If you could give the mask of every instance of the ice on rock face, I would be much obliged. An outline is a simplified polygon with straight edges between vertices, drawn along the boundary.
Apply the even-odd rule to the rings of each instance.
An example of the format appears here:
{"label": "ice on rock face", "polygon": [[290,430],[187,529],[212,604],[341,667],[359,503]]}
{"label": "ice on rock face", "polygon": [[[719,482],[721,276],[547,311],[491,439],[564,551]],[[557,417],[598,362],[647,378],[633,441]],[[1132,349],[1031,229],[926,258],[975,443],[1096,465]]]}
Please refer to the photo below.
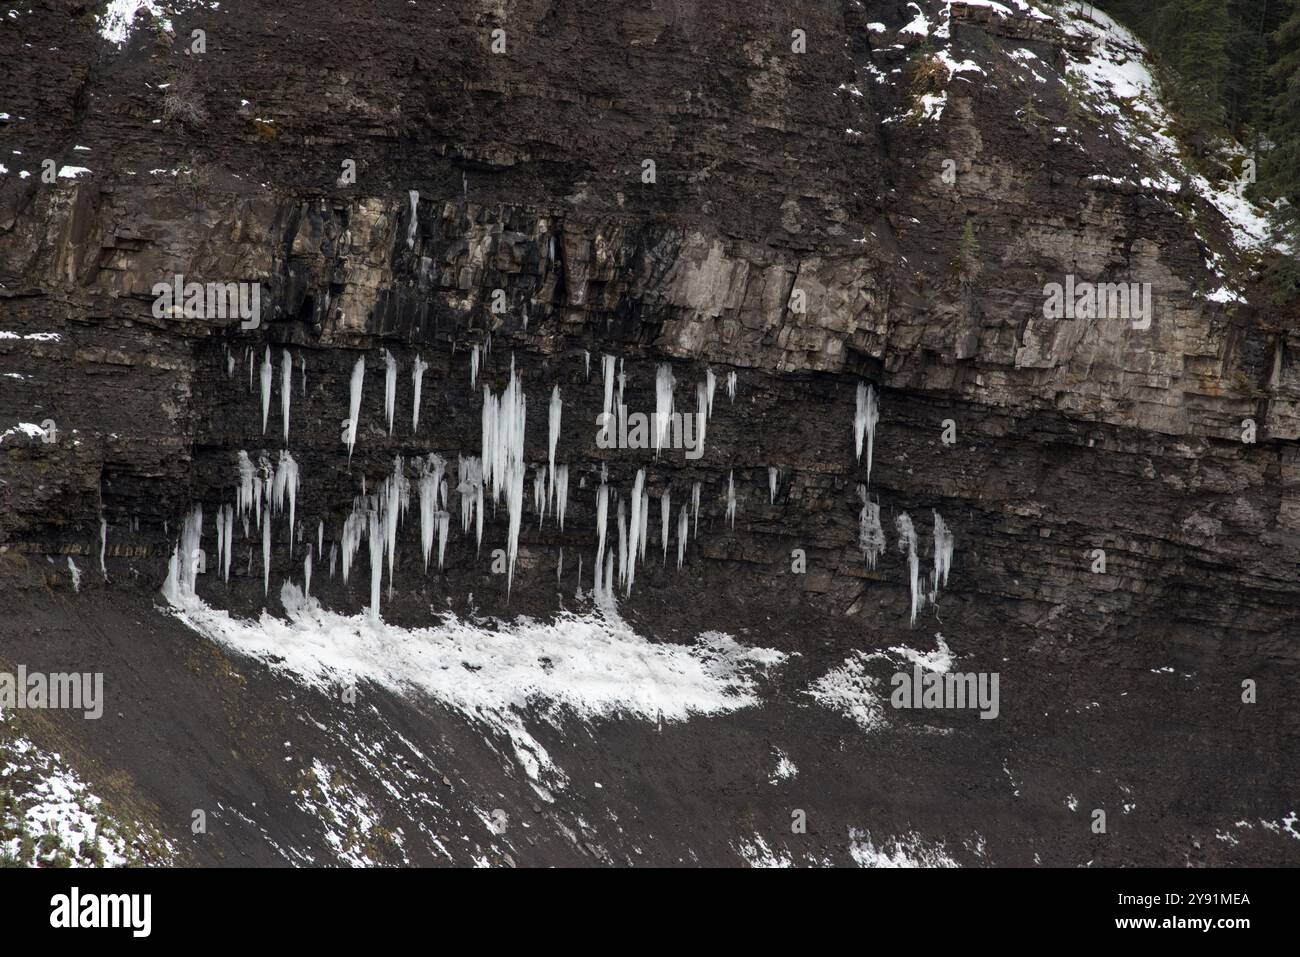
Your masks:
{"label": "ice on rock face", "polygon": [[269,583],[271,548],[271,520],[268,515],[266,522],[262,525],[262,545],[264,580],[264,598],[269,594]]}
{"label": "ice on rock face", "polygon": [[627,521],[622,496],[618,498],[617,513],[618,537],[618,582],[620,587],[625,587],[628,574],[628,563]]}
{"label": "ice on rock face", "polygon": [[734,482],[734,470],[729,472],[727,496],[726,516],[733,530],[736,510],[736,498]]}
{"label": "ice on rock face", "polygon": [[217,574],[220,575],[224,564],[224,559],[227,552],[226,537],[225,512],[225,505],[218,508],[215,524],[217,539]]}
{"label": "ice on rock face", "polygon": [[692,493],[692,504],[693,520],[692,537],[698,538],[698,526],[699,510],[702,484],[698,481],[693,484]]}
{"label": "ice on rock face", "polygon": [[865,437],[867,450],[867,476],[869,481],[872,468],[874,436],[879,416],[876,396],[873,387],[864,383],[859,383],[856,395],[856,408],[854,422],[854,431],[856,458],[860,463]]}
{"label": "ice on rock face", "polygon": [[698,436],[697,447],[702,455],[705,448],[705,442],[709,409],[711,402],[705,383],[697,383],[696,395],[697,403],[697,418]]}
{"label": "ice on rock face", "polygon": [[599,578],[602,572],[605,549],[608,518],[608,496],[609,490],[607,485],[603,479],[597,491],[596,501],[597,505],[596,523],[597,531],[597,549],[596,562],[597,590],[599,590]]}
{"label": "ice on rock face", "polygon": [[295,524],[296,500],[299,482],[299,472],[297,463],[287,451],[281,451],[279,464],[275,471],[273,491],[273,502],[276,510],[283,511],[286,499],[289,507],[289,555],[292,559],[293,547],[293,535]]}
{"label": "ice on rock face", "polygon": [[[625,594],[630,596],[634,580],[640,541],[643,534],[643,511],[645,470],[641,469],[636,473],[631,499],[631,512],[629,526],[629,537],[626,562],[624,563],[622,552],[622,546],[620,542],[620,558],[621,570],[620,578],[625,582]],[[620,535],[622,530],[622,515],[620,506]]]}
{"label": "ice on rock face", "polygon": [[613,391],[615,380],[615,357],[605,353],[602,357],[602,364],[604,395],[603,410],[604,416],[609,416],[613,410]]}
{"label": "ice on rock face", "polygon": [[569,471],[568,464],[556,467],[555,502],[555,512],[560,531],[563,531],[567,506]]}
{"label": "ice on rock face", "polygon": [[479,458],[471,456],[460,456],[458,463],[458,485],[457,489],[461,502],[462,530],[468,533],[471,520],[476,520],[476,547],[481,548],[482,533],[484,517],[484,482],[482,464]]}
{"label": "ice on rock face", "polygon": [[547,470],[538,464],[534,471],[534,487],[533,491],[534,507],[538,517],[538,526],[540,529],[545,516],[546,500],[546,480]]}
{"label": "ice on rock face", "polygon": [[365,366],[364,357],[359,357],[354,366],[350,383],[350,394],[349,417],[346,423],[346,443],[348,447],[349,459],[349,464],[355,444],[358,428]]}
{"label": "ice on rock face", "polygon": [[557,384],[553,389],[550,401],[548,419],[549,432],[548,437],[548,498],[553,499],[555,488],[555,454],[561,426],[562,410],[562,402],[560,390]]}
{"label": "ice on rock face", "polygon": [[946,588],[950,571],[954,547],[954,537],[937,511],[934,511],[933,541],[934,553],[934,575],[930,597],[931,603],[935,602],[941,585]]}
{"label": "ice on rock face", "polygon": [[441,474],[430,467],[435,456],[430,455],[428,460],[416,462],[419,470],[418,489],[421,523],[421,541],[424,569],[427,574],[436,527],[440,516],[439,503]]}
{"label": "ice on rock face", "polygon": [[687,507],[683,504],[679,513],[677,535],[677,567],[679,570],[683,567],[684,557],[687,545],[687,535],[689,527],[689,517]]}
{"label": "ice on rock face", "polygon": [[240,474],[240,483],[236,503],[241,516],[246,516],[254,506],[254,482],[255,472],[253,464],[245,451],[241,450],[238,453],[238,466]]}
{"label": "ice on rock face", "polygon": [[419,192],[415,190],[408,191],[409,207],[409,213],[407,239],[408,250],[414,247],[418,223],[418,212]]}
{"label": "ice on rock face", "polygon": [[875,569],[879,558],[884,552],[886,545],[885,534],[881,523],[879,504],[870,500],[865,484],[858,484],[857,489],[859,499],[862,503],[862,509],[859,516],[859,539],[858,544],[870,569]]}
{"label": "ice on rock face", "polygon": [[305,398],[307,389],[306,379],[307,367],[306,352],[300,355],[300,396]]}
{"label": "ice on rock face", "polygon": [[657,368],[656,377],[656,409],[655,416],[654,449],[657,456],[662,449],[671,429],[671,416],[674,409],[674,391],[675,380],[670,363],[660,363]]}
{"label": "ice on rock face", "polygon": [[384,351],[386,367],[385,392],[385,414],[387,422],[389,435],[393,434],[395,410],[396,390],[398,367],[397,362],[389,350]]}
{"label": "ice on rock face", "polygon": [[261,378],[262,424],[262,434],[265,434],[269,416],[272,376],[272,366],[269,346],[266,346],[265,355],[260,374]]}
{"label": "ice on rock face", "polygon": [[169,574],[163,590],[169,601],[175,604],[181,596],[194,594],[199,568],[203,518],[202,504],[196,504],[183,520],[180,537],[169,564]]}
{"label": "ice on rock face", "polygon": [[778,467],[768,466],[769,492],[770,504],[774,504],[776,492],[777,492],[780,471]]}
{"label": "ice on rock face", "polygon": [[332,542],[331,547],[329,570],[330,579],[333,579],[335,575],[336,565],[339,548],[337,542]]}
{"label": "ice on rock face", "polygon": [[670,488],[666,486],[660,497],[661,513],[661,534],[663,558],[665,564],[670,534],[671,509],[670,500]]}
{"label": "ice on rock face", "polygon": [[417,354],[414,362],[412,374],[413,378],[413,399],[412,434],[416,433],[418,429],[422,392],[422,382],[424,374],[428,367],[427,363],[422,360],[421,356]]}
{"label": "ice on rock face", "polygon": [[712,415],[717,382],[716,376],[711,367],[706,367],[706,374],[705,383],[707,398],[707,409],[701,409],[701,411],[706,411],[709,418]]}
{"label": "ice on rock face", "polygon": [[228,504],[225,508],[225,530],[226,552],[222,569],[223,578],[227,583],[229,580],[230,568],[233,550],[234,514],[234,508]]}
{"label": "ice on rock face", "polygon": [[490,485],[496,502],[505,491],[509,524],[507,543],[508,564],[507,571],[507,596],[511,591],[523,506],[523,486],[526,468],[524,461],[524,441],[526,417],[525,395],[512,359],[509,383],[498,398],[485,384],[482,419],[483,467],[484,481]]}
{"label": "ice on rock face", "polygon": [[282,352],[281,373],[281,403],[283,434],[283,440],[287,445],[289,437],[291,394],[293,363],[292,355],[287,349]]}
{"label": "ice on rock face", "polygon": [[648,525],[650,509],[650,497],[648,492],[643,492],[640,516],[639,552],[640,561],[644,561],[647,548],[648,538]]}
{"label": "ice on rock face", "polygon": [[446,546],[449,535],[450,519],[450,515],[449,511],[443,510],[438,513],[438,566],[440,570],[444,567]]}
{"label": "ice on rock face", "polygon": [[734,370],[728,371],[727,382],[727,389],[730,401],[734,402],[738,382],[737,378],[737,374]]}
{"label": "ice on rock face", "polygon": [[367,512],[367,533],[369,540],[369,552],[371,579],[370,584],[370,604],[367,610],[369,618],[375,622],[380,621],[380,603],[384,545],[384,534],[379,521],[378,508],[371,506]]}
{"label": "ice on rock face", "polygon": [[911,598],[911,624],[914,625],[918,612],[921,608],[924,600],[920,591],[919,574],[919,562],[917,550],[917,537],[911,518],[905,513],[900,513],[896,519],[895,525],[899,536],[898,547],[901,552],[906,552],[908,557],[909,575]]}

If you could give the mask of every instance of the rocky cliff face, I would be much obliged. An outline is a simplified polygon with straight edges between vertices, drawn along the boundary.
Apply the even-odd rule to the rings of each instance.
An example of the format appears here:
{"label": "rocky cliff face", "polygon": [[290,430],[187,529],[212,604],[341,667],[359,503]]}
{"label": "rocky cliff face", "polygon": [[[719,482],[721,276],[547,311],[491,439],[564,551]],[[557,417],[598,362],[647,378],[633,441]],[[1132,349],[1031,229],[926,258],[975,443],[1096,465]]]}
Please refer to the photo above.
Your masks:
{"label": "rocky cliff face", "polygon": [[[1217,176],[1186,166],[1133,39],[1103,18],[1025,3],[560,3],[275,4],[183,4],[125,23],[84,4],[57,4],[11,15],[0,33],[0,374],[0,579],[15,622],[0,657],[41,656],[144,672],[121,683],[120,730],[73,722],[65,732],[108,770],[125,766],[162,829],[199,860],[406,860],[859,862],[897,853],[975,863],[1167,863],[1295,859],[1294,678],[1300,548],[1300,375],[1289,345],[1295,305],[1273,307],[1248,279],[1262,220],[1231,188],[1242,156],[1225,149]],[[414,707],[390,686],[364,720],[316,686],[308,724],[277,713],[276,701],[306,693],[273,667],[251,688],[228,677],[244,665],[238,636],[210,645],[153,607],[193,507],[203,507],[206,570],[187,599],[247,616],[297,614],[305,554],[315,551],[311,593],[327,615],[374,611],[365,545],[346,585],[336,564],[357,497],[381,489],[397,459],[412,502],[383,575],[383,619],[418,628],[446,609],[462,619],[592,610],[600,485],[609,487],[607,550],[643,469],[650,545],[616,613],[653,640],[684,642],[713,629],[780,654],[749,709],[683,723],[603,717],[599,737],[535,731],[569,777],[604,778],[597,792],[494,757],[518,729],[483,733],[446,699]],[[937,648],[969,670],[1002,674],[1001,720],[861,718],[873,688],[887,698],[889,650]],[[457,515],[467,456],[483,456],[483,389],[498,397],[516,374],[526,404],[524,501],[513,571],[492,554],[510,550],[509,495],[487,510],[481,545]],[[629,410],[652,413],[665,367],[677,411],[695,411],[699,384],[716,381],[703,456],[599,446],[609,355]],[[214,515],[239,501],[241,453],[270,480],[284,450],[298,467],[294,520],[276,507],[268,576],[259,519],[236,515],[229,580],[218,568]],[[258,321],[155,309],[157,283],[259,283]],[[1051,284],[1124,283],[1149,289],[1148,316],[1048,317]],[[310,829],[312,783],[341,776],[393,840],[352,822],[350,843]],[[446,559],[424,567],[417,470],[432,453],[448,462]],[[563,409],[553,460],[569,469],[564,529],[546,490],[550,404],[557,386]],[[150,738],[239,754],[160,767],[146,756]],[[864,383],[880,406],[868,453],[858,454],[854,419]],[[206,842],[188,833],[189,808],[218,806],[225,825]],[[357,723],[392,752],[372,763],[338,732]],[[365,367],[353,450],[341,441],[358,360]],[[142,714],[160,684],[193,715]],[[504,816],[540,819],[527,841],[485,812],[504,800]],[[678,568],[678,518],[698,487],[699,506]],[[278,768],[285,725],[316,740]],[[879,508],[884,554],[862,546],[870,506]],[[406,766],[413,790],[395,799],[381,783]],[[515,709],[531,728],[549,707],[535,695]],[[467,804],[427,798],[454,776]],[[808,813],[817,839],[790,830],[793,808]],[[391,427],[385,393],[390,356],[398,371]],[[1109,833],[1089,832],[1092,809],[1109,809]],[[919,534],[911,575],[904,515]],[[414,426],[414,367],[426,364]],[[942,566],[940,519],[956,543]],[[1258,683],[1258,702],[1242,704],[1242,681]]]}

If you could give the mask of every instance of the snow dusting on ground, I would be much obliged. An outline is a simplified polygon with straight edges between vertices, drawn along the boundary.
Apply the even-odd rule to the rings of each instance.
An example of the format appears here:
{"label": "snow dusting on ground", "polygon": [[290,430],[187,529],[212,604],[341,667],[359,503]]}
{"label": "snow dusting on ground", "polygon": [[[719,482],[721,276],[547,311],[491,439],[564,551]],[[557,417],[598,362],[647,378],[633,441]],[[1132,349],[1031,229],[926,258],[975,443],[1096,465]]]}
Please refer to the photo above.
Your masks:
{"label": "snow dusting on ground", "polygon": [[[92,793],[75,771],[66,766],[60,754],[43,750],[26,737],[0,725],[0,806],[0,865],[35,866],[67,865],[117,867],[139,862],[130,841],[104,816],[101,798]],[[167,842],[152,837],[151,844],[169,858],[173,850]],[[0,713],[0,724],[6,720]]]}

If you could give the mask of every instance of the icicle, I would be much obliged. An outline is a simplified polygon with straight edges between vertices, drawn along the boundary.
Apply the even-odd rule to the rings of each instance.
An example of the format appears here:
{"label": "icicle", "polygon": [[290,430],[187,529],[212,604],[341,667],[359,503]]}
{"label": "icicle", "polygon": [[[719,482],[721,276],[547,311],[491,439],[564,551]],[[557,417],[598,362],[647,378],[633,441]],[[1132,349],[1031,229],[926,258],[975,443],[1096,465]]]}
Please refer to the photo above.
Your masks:
{"label": "icicle", "polygon": [[591,356],[590,351],[584,351],[585,373],[586,380],[589,382],[590,378]]}
{"label": "icicle", "polygon": [[416,463],[420,469],[418,485],[421,525],[421,541],[424,569],[427,574],[432,547],[435,529],[439,513],[438,505],[440,477],[427,467],[427,463]]}
{"label": "icicle", "polygon": [[680,571],[683,565],[685,552],[687,545],[687,537],[689,526],[689,517],[687,507],[683,504],[679,513],[677,535],[677,567]]}
{"label": "icicle", "polygon": [[911,624],[915,625],[915,620],[924,600],[919,587],[919,565],[916,534],[912,521],[906,513],[899,513],[895,523],[899,536],[898,549],[907,553],[908,559],[911,596]]}
{"label": "icicle", "polygon": [[306,352],[302,352],[300,356],[300,397],[305,398],[307,387],[306,379],[307,369]]}
{"label": "icicle", "polygon": [[623,500],[620,496],[618,503],[617,512],[618,534],[618,569],[619,573],[618,580],[620,586],[625,586],[628,575],[628,559],[627,524]]}
{"label": "icicle", "polygon": [[233,549],[234,511],[233,506],[227,505],[225,509],[225,527],[226,553],[222,571],[224,580],[228,583]]}
{"label": "icicle", "polygon": [[645,560],[648,541],[648,525],[650,509],[650,497],[648,491],[643,491],[642,496],[640,516],[640,531],[638,540],[639,546],[639,557],[641,561]]}
{"label": "icicle", "polygon": [[654,447],[657,456],[663,448],[671,430],[674,397],[673,392],[675,382],[670,363],[660,363],[657,368],[656,377],[656,401]]}
{"label": "icicle", "polygon": [[269,515],[267,520],[262,527],[262,548],[264,567],[264,597],[269,594],[269,581],[271,549],[271,521]]}
{"label": "icicle", "polygon": [[203,516],[201,504],[197,504],[186,516],[183,522],[179,543],[181,561],[179,571],[179,580],[183,594],[194,594],[198,569],[201,543]]}
{"label": "icicle", "polygon": [[858,544],[870,569],[876,568],[878,558],[883,554],[886,546],[885,535],[881,523],[879,505],[869,499],[866,486],[860,483],[857,487],[858,496],[863,505],[859,518],[859,537]]}
{"label": "icicle", "polygon": [[[608,515],[608,487],[603,480],[597,491],[597,544],[596,572],[598,580],[603,566],[603,558],[605,551],[606,536]],[[596,589],[599,591],[599,581]]]}
{"label": "icicle", "polygon": [[[625,582],[625,594],[630,595],[635,576],[635,572],[643,526],[643,490],[645,478],[645,469],[640,469],[636,474],[631,499],[631,509],[626,569],[621,577]],[[622,547],[620,543],[620,557],[622,563]],[[622,517],[620,512],[620,522]]]}
{"label": "icicle", "polygon": [[941,586],[946,587],[950,570],[954,546],[954,537],[937,511],[934,511],[933,545],[934,549],[934,575],[930,597],[931,604],[935,601]]}
{"label": "icicle", "polygon": [[665,564],[670,533],[671,504],[670,506],[670,489],[666,486],[661,495],[661,535],[663,555],[663,560]]}
{"label": "icicle", "polygon": [[272,373],[272,366],[269,346],[267,346],[264,360],[261,366],[262,429],[262,434],[265,434],[269,413]]}
{"label": "icicle", "polygon": [[701,483],[697,481],[693,484],[692,495],[693,526],[692,537],[698,538],[698,528],[699,510],[701,494]]}
{"label": "icicle", "polygon": [[181,594],[179,580],[180,563],[179,558],[179,546],[174,546],[168,565],[168,573],[161,591],[172,605],[179,604],[179,599]]}
{"label": "icicle", "polygon": [[538,527],[540,528],[545,515],[546,499],[546,469],[539,465],[534,470],[534,504],[538,517]]}
{"label": "icicle", "polygon": [[705,447],[705,440],[709,409],[711,405],[711,398],[705,383],[697,383],[697,415],[696,422],[698,431],[697,448],[702,456]]}
{"label": "icicle", "polygon": [[380,597],[385,537],[379,521],[378,509],[372,506],[367,513],[367,532],[369,539],[369,551],[371,578],[369,617],[373,623],[380,620]]}
{"label": "icicle", "polygon": [[388,425],[389,436],[393,434],[397,376],[397,361],[388,350],[385,350],[386,373],[385,390],[385,414]]}
{"label": "icicle", "polygon": [[275,472],[273,494],[275,508],[282,511],[286,497],[289,504],[289,556],[292,560],[293,550],[293,534],[295,526],[296,499],[299,482],[299,470],[296,462],[286,450],[280,453],[279,465]]}
{"label": "icicle", "polygon": [[317,555],[318,559],[323,557],[323,546],[324,524],[323,519],[318,521],[318,546]]}
{"label": "icicle", "polygon": [[769,465],[768,470],[769,486],[770,504],[774,504],[776,492],[777,492],[779,477],[779,468]]}
{"label": "icicle", "polygon": [[734,524],[736,508],[736,499],[734,483],[734,469],[729,473],[727,497],[726,516],[732,528],[734,529]]}
{"label": "icicle", "polygon": [[555,496],[555,512],[560,531],[563,532],[567,504],[569,473],[568,464],[557,466],[556,473]]}
{"label": "icicle", "polygon": [[100,532],[101,552],[100,556],[101,572],[105,580],[108,580],[106,565],[106,552],[107,524],[105,519],[101,515],[100,524]]}
{"label": "icicle", "polygon": [[414,247],[418,223],[417,216],[418,212],[419,192],[411,189],[408,193],[409,202],[410,206],[407,239],[408,250]]}
{"label": "icicle", "polygon": [[230,351],[228,346],[226,347],[227,367],[227,374],[228,378],[233,378],[233,375],[235,363],[235,357]]}
{"label": "icicle", "polygon": [[438,566],[440,570],[444,567],[445,551],[449,533],[450,519],[450,513],[446,510],[438,512]]}
{"label": "icicle", "polygon": [[281,405],[284,441],[287,446],[290,426],[290,414],[293,359],[292,355],[287,349],[282,352],[281,375]]}
{"label": "icicle", "polygon": [[701,411],[707,411],[707,418],[712,416],[716,387],[717,383],[716,376],[711,367],[706,367],[706,379],[705,383],[707,396],[707,409]]}
{"label": "icicle", "polygon": [[335,575],[336,561],[339,549],[337,542],[332,542],[331,549],[329,569],[330,578],[333,579]]}
{"label": "icicle", "polygon": [[312,571],[312,552],[308,548],[304,560],[304,597],[309,597]]}
{"label": "icicle", "polygon": [[225,533],[225,507],[220,506],[216,515],[217,553],[217,574],[220,576],[224,561],[224,557],[226,552]]}
{"label": "icicle", "polygon": [[238,453],[238,466],[240,474],[240,483],[237,495],[237,507],[242,517],[246,516],[254,506],[254,467],[246,452],[241,449]]}
{"label": "icicle", "polygon": [[555,453],[561,425],[562,411],[562,402],[561,395],[558,385],[553,388],[549,408],[548,465],[548,499],[553,500],[555,488]]}
{"label": "icicle", "polygon": [[475,388],[478,373],[480,365],[480,344],[473,344],[471,354],[471,389]]}
{"label": "icicle", "polygon": [[857,387],[854,426],[855,447],[857,460],[861,461],[864,436],[867,441],[867,469],[868,485],[872,467],[874,435],[879,415],[877,401],[873,387],[861,382]]}
{"label": "icicle", "polygon": [[562,546],[560,547],[557,565],[557,583],[562,582],[563,562],[564,554]]}
{"label": "icicle", "polygon": [[728,371],[727,384],[727,389],[730,401],[734,402],[737,385],[737,374],[734,370]]}
{"label": "icicle", "polygon": [[499,397],[494,397],[485,384],[482,418],[483,462],[483,480],[491,486],[495,502],[505,492],[509,517],[507,591],[511,591],[523,506],[523,488],[526,466],[523,460],[526,413],[525,395],[512,358],[509,383]]}
{"label": "icicle", "polygon": [[602,364],[604,391],[604,401],[603,410],[605,416],[609,416],[613,409],[613,392],[615,377],[615,357],[606,353],[602,358]]}
{"label": "icicle", "polygon": [[364,357],[359,357],[356,362],[353,369],[350,385],[350,413],[347,422],[346,442],[349,453],[349,465],[357,437],[365,366]]}
{"label": "icicle", "polygon": [[424,373],[428,366],[417,353],[413,367],[413,407],[412,434],[415,434],[418,429],[422,391],[422,381]]}

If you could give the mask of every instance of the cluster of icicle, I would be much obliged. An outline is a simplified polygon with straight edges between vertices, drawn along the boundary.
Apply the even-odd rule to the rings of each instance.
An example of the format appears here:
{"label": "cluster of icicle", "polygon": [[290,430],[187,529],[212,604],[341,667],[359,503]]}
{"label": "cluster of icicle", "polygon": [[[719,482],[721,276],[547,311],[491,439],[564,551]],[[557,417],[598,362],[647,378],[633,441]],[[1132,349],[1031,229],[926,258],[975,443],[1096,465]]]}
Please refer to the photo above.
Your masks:
{"label": "cluster of icicle", "polygon": [[[911,624],[914,625],[918,614],[928,601],[932,606],[937,600],[940,588],[947,586],[953,555],[954,537],[937,511],[933,511],[933,574],[928,592],[924,591],[918,552],[918,536],[910,516],[906,513],[900,513],[895,520],[895,527],[898,534],[898,550],[907,554],[911,600]],[[879,514],[877,505],[873,514],[875,524],[871,540],[883,550],[884,537],[879,525]],[[868,502],[864,507],[864,516],[873,504]],[[870,561],[874,568],[874,557]]]}
{"label": "cluster of icicle", "polygon": [[[646,472],[644,468],[637,471],[627,500],[620,494],[614,494],[617,529],[617,550],[607,541],[611,491],[606,470],[602,467],[601,482],[596,491],[596,528],[597,548],[594,578],[594,592],[597,597],[611,598],[617,586],[626,596],[632,594],[638,562],[644,562],[648,546],[652,500],[650,491],[646,487]],[[681,505],[676,524],[677,568],[681,569],[684,562],[688,540],[698,529],[701,482],[695,482],[692,487],[691,506]],[[662,561],[666,564],[672,529],[672,510],[671,487],[666,485],[659,494],[659,514]]]}

